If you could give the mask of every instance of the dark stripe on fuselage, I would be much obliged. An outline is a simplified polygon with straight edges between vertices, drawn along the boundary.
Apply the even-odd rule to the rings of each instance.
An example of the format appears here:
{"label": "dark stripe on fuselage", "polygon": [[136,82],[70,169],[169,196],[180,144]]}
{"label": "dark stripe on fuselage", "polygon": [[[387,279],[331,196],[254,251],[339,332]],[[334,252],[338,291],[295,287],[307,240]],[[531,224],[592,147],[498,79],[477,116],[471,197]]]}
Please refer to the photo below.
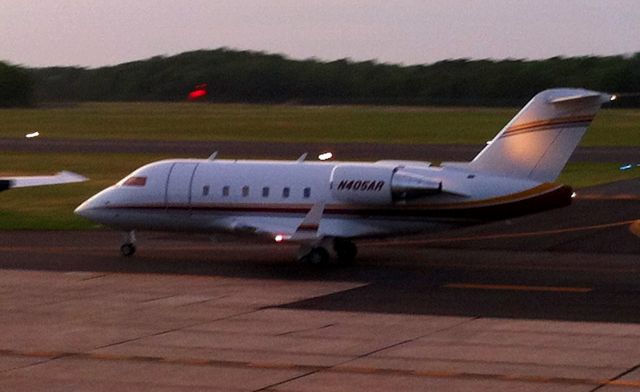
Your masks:
{"label": "dark stripe on fuselage", "polygon": [[[546,184],[531,190],[509,196],[481,201],[465,202],[445,205],[383,206],[352,205],[346,204],[327,205],[324,210],[323,216],[336,215],[363,218],[415,218],[422,219],[439,218],[487,221],[503,219],[570,205],[571,201],[572,189],[567,186],[552,186]],[[172,205],[121,205],[104,207],[108,209],[195,212],[233,213],[254,214],[300,214],[305,215],[309,212],[311,205],[298,204],[294,205],[283,205],[273,204],[269,205],[249,204],[200,204],[194,205],[174,204]]]}

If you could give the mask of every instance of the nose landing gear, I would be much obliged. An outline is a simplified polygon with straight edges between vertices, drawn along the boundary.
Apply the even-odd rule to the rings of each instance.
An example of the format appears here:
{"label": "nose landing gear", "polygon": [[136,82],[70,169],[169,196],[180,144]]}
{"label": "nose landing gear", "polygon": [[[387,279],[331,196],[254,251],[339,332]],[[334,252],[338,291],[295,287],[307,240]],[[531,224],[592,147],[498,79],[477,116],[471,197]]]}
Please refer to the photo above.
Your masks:
{"label": "nose landing gear", "polygon": [[123,256],[128,257],[132,256],[134,255],[136,251],[135,238],[135,231],[131,230],[125,235],[125,239],[123,244],[120,248],[120,251]]}

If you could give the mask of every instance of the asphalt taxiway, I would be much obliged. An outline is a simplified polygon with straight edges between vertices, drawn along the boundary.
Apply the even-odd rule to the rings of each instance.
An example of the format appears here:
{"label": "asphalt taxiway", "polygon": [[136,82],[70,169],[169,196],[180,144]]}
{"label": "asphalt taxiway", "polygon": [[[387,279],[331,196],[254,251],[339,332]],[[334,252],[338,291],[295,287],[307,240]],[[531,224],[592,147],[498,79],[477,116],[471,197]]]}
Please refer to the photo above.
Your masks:
{"label": "asphalt taxiway", "polygon": [[356,265],[316,268],[291,261],[297,249],[289,245],[218,241],[202,235],[140,233],[138,253],[127,260],[117,254],[122,234],[104,230],[77,232],[0,232],[0,390],[58,391],[83,390],[183,391],[206,390],[253,391],[423,390],[526,391],[609,391],[640,390],[640,247],[638,179],[584,190],[571,207],[507,221],[442,233],[360,243],[360,256]]}

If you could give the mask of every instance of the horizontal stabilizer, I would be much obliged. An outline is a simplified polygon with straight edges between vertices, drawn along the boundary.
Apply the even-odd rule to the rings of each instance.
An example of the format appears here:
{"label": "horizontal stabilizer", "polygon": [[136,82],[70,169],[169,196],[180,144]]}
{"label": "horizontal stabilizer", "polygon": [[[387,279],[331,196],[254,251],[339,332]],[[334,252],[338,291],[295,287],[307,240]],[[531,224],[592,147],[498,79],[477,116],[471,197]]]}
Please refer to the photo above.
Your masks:
{"label": "horizontal stabilizer", "polygon": [[565,103],[574,102],[572,103],[582,102],[590,100],[600,100],[603,94],[598,92],[593,92],[591,93],[580,94],[569,96],[563,96],[556,98],[550,98],[549,102],[554,104]]}

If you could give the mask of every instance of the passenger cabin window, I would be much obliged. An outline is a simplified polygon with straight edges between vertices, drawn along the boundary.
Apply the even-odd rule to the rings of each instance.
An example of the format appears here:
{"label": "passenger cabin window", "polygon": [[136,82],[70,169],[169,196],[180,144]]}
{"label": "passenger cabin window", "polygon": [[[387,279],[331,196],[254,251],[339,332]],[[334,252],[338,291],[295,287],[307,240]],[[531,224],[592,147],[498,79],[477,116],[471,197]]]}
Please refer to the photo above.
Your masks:
{"label": "passenger cabin window", "polygon": [[230,191],[230,187],[228,186],[224,186],[222,189],[222,196],[226,197],[229,196]]}
{"label": "passenger cabin window", "polygon": [[242,196],[244,197],[248,197],[249,195],[249,186],[244,186],[242,189]]}
{"label": "passenger cabin window", "polygon": [[282,197],[284,198],[288,198],[290,193],[290,189],[289,187],[285,187],[284,189],[283,187]]}
{"label": "passenger cabin window", "polygon": [[305,198],[309,198],[311,194],[311,189],[310,187],[306,187],[305,189],[304,187],[303,193],[303,197]]}
{"label": "passenger cabin window", "polygon": [[266,198],[269,197],[269,189],[270,191],[269,187],[263,187],[262,190],[262,197]]}
{"label": "passenger cabin window", "polygon": [[203,196],[207,196],[209,195],[209,191],[210,189],[209,185],[205,185],[204,187],[203,185],[202,194]]}
{"label": "passenger cabin window", "polygon": [[124,181],[122,185],[125,186],[135,186],[144,187],[146,184],[147,177],[143,176],[133,176],[128,178]]}

